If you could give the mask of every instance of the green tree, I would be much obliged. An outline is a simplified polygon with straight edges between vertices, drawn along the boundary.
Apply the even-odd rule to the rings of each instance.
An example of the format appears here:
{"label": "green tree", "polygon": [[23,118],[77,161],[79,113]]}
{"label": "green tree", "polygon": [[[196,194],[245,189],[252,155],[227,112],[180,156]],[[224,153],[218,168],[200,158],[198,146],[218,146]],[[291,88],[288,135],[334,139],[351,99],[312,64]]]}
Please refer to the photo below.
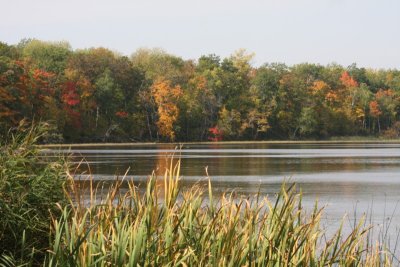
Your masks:
{"label": "green tree", "polygon": [[[103,117],[97,117],[100,115],[97,115],[96,124],[96,129],[99,124],[105,123],[106,133],[111,129],[115,128],[115,124],[113,124],[113,120],[116,114],[115,114],[119,109],[122,102],[123,104],[123,94],[121,88],[116,84],[114,80],[111,76],[110,70],[106,69],[102,75],[96,80],[95,84],[95,94],[97,106],[97,114],[99,114]],[[107,119],[105,121],[101,120],[100,123],[98,120],[103,118]]]}
{"label": "green tree", "polygon": [[32,62],[35,67],[46,71],[58,74],[62,74],[66,66],[68,59],[72,53],[71,45],[67,42],[46,42],[34,39],[24,44],[22,49],[22,53],[25,58],[29,58]]}

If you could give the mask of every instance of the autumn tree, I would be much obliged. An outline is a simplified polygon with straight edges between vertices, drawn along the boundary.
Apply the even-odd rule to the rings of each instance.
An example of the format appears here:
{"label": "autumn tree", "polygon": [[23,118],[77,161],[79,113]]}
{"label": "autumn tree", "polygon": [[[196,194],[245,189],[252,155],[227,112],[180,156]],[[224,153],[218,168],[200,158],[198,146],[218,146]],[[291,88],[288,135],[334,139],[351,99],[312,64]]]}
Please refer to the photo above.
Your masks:
{"label": "autumn tree", "polygon": [[2,56],[0,59],[0,123],[4,129],[10,127],[18,122],[19,115],[21,112],[21,105],[24,103],[19,99],[20,95],[21,97],[26,93],[16,86],[15,86],[19,79],[18,74],[22,70],[19,65],[9,58]]}
{"label": "autumn tree", "polygon": [[0,74],[0,117],[4,126],[10,126],[17,123],[21,119],[25,118],[32,121],[34,118],[46,120],[57,120],[57,112],[48,112],[57,110],[57,102],[55,98],[55,74],[34,68],[25,62],[17,60],[9,60],[0,65],[3,70]]}
{"label": "autumn tree", "polygon": [[380,132],[381,131],[380,122],[380,117],[382,114],[381,108],[376,100],[374,100],[369,103],[370,115],[375,119],[376,119],[378,127],[378,131]]}
{"label": "autumn tree", "polygon": [[160,135],[172,141],[176,140],[175,139],[177,129],[175,123],[178,119],[179,113],[177,102],[182,93],[180,85],[172,86],[170,81],[163,78],[159,78],[154,83],[151,88],[152,95],[157,105],[158,118],[157,123],[158,131]]}

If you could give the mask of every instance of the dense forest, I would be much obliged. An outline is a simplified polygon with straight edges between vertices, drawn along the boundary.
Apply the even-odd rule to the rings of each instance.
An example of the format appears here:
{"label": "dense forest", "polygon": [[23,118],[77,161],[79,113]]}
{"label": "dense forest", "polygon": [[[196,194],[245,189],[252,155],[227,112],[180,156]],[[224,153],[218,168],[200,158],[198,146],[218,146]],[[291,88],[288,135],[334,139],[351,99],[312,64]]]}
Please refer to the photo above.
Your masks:
{"label": "dense forest", "polygon": [[360,68],[355,64],[345,67],[335,64],[325,66],[307,63],[290,66],[279,63],[266,64],[255,68],[251,63],[253,56],[242,49],[223,59],[216,55],[205,55],[196,60],[186,60],[158,49],[139,49],[128,57],[105,48],[96,48],[73,50],[67,42],[47,42],[34,39],[24,39],[17,46],[0,42],[0,132],[5,133],[23,119],[47,121],[54,127],[46,142],[199,141],[294,139],[323,139],[340,136],[382,136],[395,139],[400,134],[400,70],[380,70]]}

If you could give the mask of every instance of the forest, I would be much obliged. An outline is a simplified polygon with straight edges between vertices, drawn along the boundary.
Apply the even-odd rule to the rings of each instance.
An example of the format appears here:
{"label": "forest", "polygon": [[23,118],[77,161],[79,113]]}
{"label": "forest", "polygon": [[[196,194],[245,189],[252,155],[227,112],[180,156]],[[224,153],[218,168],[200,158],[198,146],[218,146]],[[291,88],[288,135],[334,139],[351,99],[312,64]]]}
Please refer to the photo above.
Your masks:
{"label": "forest", "polygon": [[314,140],[353,136],[396,138],[400,136],[400,71],[396,69],[373,69],[361,68],[354,64],[344,67],[334,63],[325,66],[317,64],[306,63],[289,66],[283,63],[267,63],[257,67],[252,64],[254,55],[241,49],[225,59],[213,54],[204,55],[197,59],[187,60],[159,49],[138,49],[128,57],[106,48],[73,49],[68,42],[52,42],[33,39],[24,39],[14,46],[0,41],[0,132],[5,135],[9,129],[17,126],[22,121],[47,121],[52,127],[44,142],[52,143],[125,142],[160,142],[258,140]]}

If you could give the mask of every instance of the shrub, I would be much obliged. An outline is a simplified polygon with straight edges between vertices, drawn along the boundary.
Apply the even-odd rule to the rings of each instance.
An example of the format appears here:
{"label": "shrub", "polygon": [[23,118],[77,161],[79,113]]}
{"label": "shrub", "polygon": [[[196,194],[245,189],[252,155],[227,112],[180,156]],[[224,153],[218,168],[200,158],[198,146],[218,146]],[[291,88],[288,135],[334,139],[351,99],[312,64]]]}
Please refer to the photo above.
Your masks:
{"label": "shrub", "polygon": [[400,136],[400,121],[396,121],[391,127],[383,132],[383,136],[386,138],[393,139],[399,138]]}

